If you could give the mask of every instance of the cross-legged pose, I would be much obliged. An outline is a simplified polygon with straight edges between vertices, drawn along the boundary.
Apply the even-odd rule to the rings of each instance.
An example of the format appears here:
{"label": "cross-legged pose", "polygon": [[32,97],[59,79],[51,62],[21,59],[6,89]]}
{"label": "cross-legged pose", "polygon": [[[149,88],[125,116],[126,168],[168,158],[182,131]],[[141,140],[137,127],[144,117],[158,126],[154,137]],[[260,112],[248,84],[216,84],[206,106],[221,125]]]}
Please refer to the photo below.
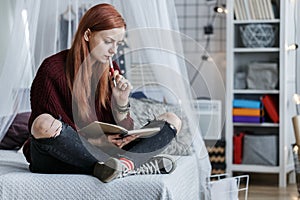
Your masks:
{"label": "cross-legged pose", "polygon": [[154,136],[147,138],[140,138],[136,135],[124,137],[117,134],[113,135],[105,135],[104,144],[111,144],[107,151],[99,150],[96,157],[91,151],[93,147],[88,139],[84,138],[78,133],[79,129],[96,120],[108,123],[120,125],[129,130],[133,128],[134,122],[130,116],[129,95],[132,87],[129,81],[119,73],[119,69],[114,61],[112,65],[110,61],[117,50],[118,45],[124,38],[126,26],[124,19],[114,7],[108,4],[100,4],[89,9],[81,19],[71,48],[60,52],[45,59],[39,68],[31,87],[31,106],[32,112],[29,122],[29,128],[32,136],[25,144],[23,150],[25,156],[30,165],[30,171],[40,173],[64,173],[87,174],[95,176],[105,183],[117,178],[130,174],[170,173],[174,168],[175,164],[171,157],[159,154],[174,137],[181,127],[181,121],[174,113],[166,113],[149,122],[145,127],[160,126],[161,130]]}

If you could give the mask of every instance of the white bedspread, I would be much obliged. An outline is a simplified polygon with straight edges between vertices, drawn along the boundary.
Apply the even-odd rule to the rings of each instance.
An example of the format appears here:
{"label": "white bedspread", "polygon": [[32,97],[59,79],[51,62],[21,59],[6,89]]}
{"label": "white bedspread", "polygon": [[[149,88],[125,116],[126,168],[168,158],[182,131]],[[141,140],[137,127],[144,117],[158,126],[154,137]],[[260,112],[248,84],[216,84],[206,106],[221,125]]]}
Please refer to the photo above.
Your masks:
{"label": "white bedspread", "polygon": [[85,175],[78,175],[38,174],[30,173],[25,159],[21,153],[14,151],[10,151],[0,150],[0,200],[8,200],[12,199],[16,200],[51,200],[58,199],[62,200],[69,199],[76,200],[82,199],[86,200],[95,199],[120,200],[183,200],[195,200],[200,199],[199,188],[199,174],[197,167],[196,158],[192,156],[188,156],[178,157],[176,170],[171,175],[144,175],[132,176],[115,180],[109,183],[103,183],[91,176]]}

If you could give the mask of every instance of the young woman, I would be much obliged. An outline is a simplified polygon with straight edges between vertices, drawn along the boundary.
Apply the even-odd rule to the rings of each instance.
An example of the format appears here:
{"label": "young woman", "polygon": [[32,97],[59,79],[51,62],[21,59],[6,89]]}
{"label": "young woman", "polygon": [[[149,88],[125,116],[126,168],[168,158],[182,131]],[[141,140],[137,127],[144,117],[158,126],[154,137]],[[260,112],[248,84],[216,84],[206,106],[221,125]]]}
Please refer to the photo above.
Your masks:
{"label": "young woman", "polygon": [[[115,8],[108,4],[99,4],[88,10],[81,20],[71,48],[58,53],[44,60],[37,73],[31,87],[31,104],[32,112],[29,122],[29,130],[31,130],[32,137],[28,140],[23,149],[26,158],[30,163],[30,171],[40,173],[70,173],[94,175],[102,181],[107,182],[120,175],[121,166],[130,166],[133,171],[133,163],[138,168],[145,168],[145,161],[158,162],[168,157],[156,156],[175,136],[181,125],[181,121],[175,114],[165,113],[145,126],[151,126],[155,124],[161,126],[161,132],[150,138],[139,138],[135,135],[126,137],[118,135],[106,135],[106,140],[111,146],[107,152],[103,152],[96,158],[87,150],[91,145],[78,134],[77,130],[96,120],[108,123],[121,125],[127,129],[133,129],[133,121],[130,116],[129,96],[131,88],[130,82],[123,76],[119,72],[118,66],[114,63],[114,73],[110,72],[109,60],[116,53],[118,45],[123,40],[126,26],[125,21]],[[136,153],[145,153],[150,157],[140,156],[135,157],[130,154],[126,155],[126,151]],[[117,152],[114,148],[121,150]]]}

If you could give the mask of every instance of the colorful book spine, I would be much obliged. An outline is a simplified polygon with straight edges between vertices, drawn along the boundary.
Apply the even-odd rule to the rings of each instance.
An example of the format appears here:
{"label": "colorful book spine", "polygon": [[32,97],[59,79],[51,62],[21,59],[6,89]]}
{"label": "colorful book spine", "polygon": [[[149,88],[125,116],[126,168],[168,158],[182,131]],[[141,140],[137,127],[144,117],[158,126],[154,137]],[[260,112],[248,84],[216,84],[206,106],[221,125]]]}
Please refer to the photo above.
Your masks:
{"label": "colorful book spine", "polygon": [[234,99],[233,102],[233,107],[236,108],[247,108],[260,109],[262,106],[261,101],[257,100],[253,100],[239,99]]}
{"label": "colorful book spine", "polygon": [[258,116],[256,117],[263,116],[264,114],[264,113],[262,109],[257,109],[241,108],[233,108],[233,115],[236,116]]}
{"label": "colorful book spine", "polygon": [[233,116],[233,122],[246,123],[260,123],[264,122],[264,117],[250,116]]}

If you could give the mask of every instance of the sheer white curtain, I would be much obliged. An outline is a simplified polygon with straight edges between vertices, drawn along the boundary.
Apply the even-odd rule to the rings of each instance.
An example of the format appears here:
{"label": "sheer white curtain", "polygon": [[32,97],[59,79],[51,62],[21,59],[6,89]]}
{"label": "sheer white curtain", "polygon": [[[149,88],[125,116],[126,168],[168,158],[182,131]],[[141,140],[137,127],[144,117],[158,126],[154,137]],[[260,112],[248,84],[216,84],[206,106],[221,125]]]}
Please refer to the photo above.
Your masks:
{"label": "sheer white curtain", "polygon": [[[72,36],[71,28],[76,29],[79,19],[79,13],[74,11],[83,7],[87,8],[92,5],[92,1],[88,1],[70,0],[66,1],[52,0],[4,0],[1,6],[8,10],[2,20],[7,24],[8,29],[4,30],[9,34],[2,34],[5,45],[1,47],[6,51],[1,51],[3,59],[0,68],[0,93],[1,97],[0,112],[0,141],[1,141],[17,113],[30,111],[29,94],[29,89],[32,81],[37,69],[41,63],[43,59],[60,50],[59,46],[62,36],[60,33],[61,21],[61,16],[64,15],[66,21],[72,21],[72,24],[68,22],[66,30],[68,34]],[[66,49],[70,46],[73,37],[68,37]]]}
{"label": "sheer white curtain", "polygon": [[[186,37],[179,32],[176,11],[174,1],[164,0],[155,0],[151,1],[145,0],[129,0],[125,1],[112,1],[121,10],[127,22],[127,36],[126,40],[128,47],[126,51],[126,74],[130,80],[132,74],[139,74],[139,81],[133,85],[138,88],[151,83],[155,83],[162,86],[172,92],[176,97],[180,107],[189,117],[189,125],[194,137],[193,144],[192,144],[199,162],[199,176],[200,180],[199,191],[197,191],[199,195],[208,194],[205,190],[206,179],[210,174],[211,168],[207,153],[197,122],[200,119],[193,115],[192,100],[192,93],[187,73],[186,62],[196,67],[198,64],[190,60],[184,55],[181,40]],[[149,78],[149,69],[151,69],[153,77]]]}
{"label": "sheer white curtain", "polygon": [[1,66],[0,79],[1,82],[0,87],[1,100],[0,109],[0,140],[2,139],[9,126],[18,112],[30,111],[28,90],[34,75],[34,50],[37,25],[37,21],[39,14],[40,1],[30,0],[25,1],[16,1],[18,2],[9,1],[11,10],[10,16],[7,16],[7,20],[10,22],[9,26],[11,27],[9,36],[6,49],[6,53]]}
{"label": "sheer white curtain", "polygon": [[[0,132],[0,140],[1,140],[16,114],[21,111],[21,107],[25,107],[29,110],[28,104],[29,100],[28,93],[29,88],[36,71],[43,59],[59,51],[63,41],[66,48],[70,47],[71,39],[77,26],[82,13],[80,9],[86,9],[98,3],[111,3],[122,13],[127,23],[127,35],[126,40],[128,47],[125,52],[126,75],[130,79],[134,71],[142,69],[137,87],[142,86],[150,82],[154,82],[163,86],[176,95],[177,101],[183,110],[189,117],[190,129],[194,132],[193,147],[199,162],[198,164],[199,178],[197,182],[200,180],[199,191],[194,191],[205,197],[206,179],[210,174],[210,165],[206,149],[197,124],[197,120],[192,111],[191,103],[192,95],[187,74],[186,64],[191,62],[184,57],[181,41],[183,36],[179,32],[174,1],[166,0],[132,0],[120,1],[70,0],[66,1],[54,0],[18,0],[10,2],[15,2],[14,15],[12,19],[13,25],[5,59],[2,70],[0,70],[0,92],[1,96],[0,113],[1,117]],[[147,75],[143,73],[143,67],[149,67],[154,74],[151,80],[147,82]],[[61,32],[62,19],[67,20],[65,27],[67,27],[64,33]],[[27,106],[21,106],[19,102],[25,102]],[[27,88],[27,93],[22,91]],[[62,40],[63,36],[67,38]]]}

